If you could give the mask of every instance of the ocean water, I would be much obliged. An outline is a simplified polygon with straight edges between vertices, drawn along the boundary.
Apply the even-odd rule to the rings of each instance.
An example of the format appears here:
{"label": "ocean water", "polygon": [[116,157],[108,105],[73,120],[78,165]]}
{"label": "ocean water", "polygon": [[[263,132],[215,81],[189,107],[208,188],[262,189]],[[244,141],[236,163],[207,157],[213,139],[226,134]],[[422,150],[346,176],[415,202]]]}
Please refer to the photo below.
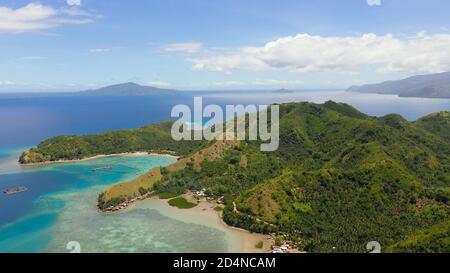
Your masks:
{"label": "ocean water", "polygon": [[328,100],[348,103],[367,114],[376,116],[380,116],[392,113],[400,114],[409,120],[414,120],[432,112],[450,110],[450,99],[399,98],[395,95],[364,94],[342,91],[301,91],[292,93],[276,94],[271,92],[218,91],[214,92],[187,92],[177,96],[125,97],[57,97],[4,98],[0,97],[0,161],[6,148],[12,148],[33,146],[46,138],[59,135],[73,135],[95,133],[117,129],[133,128],[170,119],[171,110],[174,105],[181,104],[192,106],[193,102],[193,96],[202,96],[204,100],[204,105],[213,103],[222,106],[229,104],[264,104],[308,101],[318,103],[322,103]]}
{"label": "ocean water", "polygon": [[[135,208],[128,211],[107,215],[99,214],[95,207],[95,201],[98,194],[108,185],[131,178],[144,172],[152,167],[174,163],[174,159],[169,157],[153,156],[143,157],[112,157],[77,163],[54,165],[33,170],[27,171],[31,174],[39,174],[39,179],[34,177],[27,193],[0,197],[2,219],[15,204],[26,200],[25,194],[36,194],[35,198],[26,197],[33,200],[28,212],[24,216],[14,220],[7,224],[0,226],[0,252],[68,252],[66,246],[68,242],[75,241],[80,243],[83,252],[226,252],[230,247],[225,239],[226,235],[223,231],[200,224],[187,223],[164,216],[157,210],[150,207],[144,208]],[[112,171],[104,172],[92,172],[92,166],[113,165]],[[43,184],[44,178],[56,185]],[[18,202],[17,198],[24,198]]]}
{"label": "ocean water", "polygon": [[[172,106],[179,104],[192,105],[193,96],[204,96],[204,105],[212,103],[223,106],[227,104],[263,104],[308,101],[320,103],[330,100],[348,103],[365,113],[376,116],[397,113],[412,121],[432,112],[450,110],[450,99],[438,99],[399,98],[392,95],[362,94],[342,91],[303,91],[294,93],[278,94],[267,92],[192,92],[177,96],[141,97],[78,97],[0,98],[0,190],[11,187],[24,186],[28,188],[27,192],[8,196],[0,193],[0,252],[68,252],[65,245],[70,241],[79,241],[83,252],[223,252],[237,250],[232,248],[230,234],[214,225],[198,224],[171,217],[152,206],[140,206],[128,211],[110,215],[99,214],[95,208],[95,201],[99,192],[109,185],[136,177],[153,167],[167,165],[173,162],[173,158],[156,156],[132,157],[111,157],[75,163],[26,168],[19,166],[17,160],[21,152],[47,138],[56,135],[75,135],[95,133],[116,129],[133,128],[169,119]],[[92,172],[93,166],[113,165],[113,172]]]}
{"label": "ocean water", "polygon": [[44,97],[18,98],[0,99],[0,148],[10,147],[15,149],[19,146],[32,146],[49,137],[60,135],[73,135],[95,133],[116,129],[122,129],[140,127],[147,124],[159,122],[170,118],[170,111],[173,105],[181,103],[186,104],[191,102],[191,96],[174,96],[136,97]]}
{"label": "ocean water", "polygon": [[[201,215],[192,217],[177,209],[172,208],[165,202],[139,203],[127,210],[112,214],[100,214],[95,205],[98,194],[106,187],[117,182],[131,179],[154,167],[167,165],[176,161],[173,157],[161,156],[141,156],[137,157],[115,156],[111,157],[73,163],[56,164],[28,169],[3,175],[0,178],[7,178],[11,175],[21,176],[22,180],[31,174],[29,184],[21,180],[20,185],[26,185],[29,190],[24,193],[13,195],[1,195],[0,200],[0,210],[1,220],[6,223],[0,224],[0,253],[45,252],[55,252],[59,253],[70,252],[66,247],[69,242],[78,242],[83,253],[135,253],[188,252],[213,253],[236,252],[242,249],[242,234],[225,227],[218,218],[210,219]],[[91,168],[111,165],[113,170],[93,172]]]}
{"label": "ocean water", "polygon": [[397,95],[390,95],[368,94],[343,91],[297,91],[299,92],[275,94],[271,92],[247,93],[243,92],[236,94],[237,93],[221,92],[204,94],[205,101],[208,103],[214,103],[219,105],[240,103],[245,105],[250,104],[265,104],[295,102],[304,102],[323,103],[329,100],[346,103],[351,105],[363,113],[373,116],[382,116],[393,113],[399,114],[408,120],[413,121],[434,112],[450,110],[450,99],[405,98],[398,97]]}

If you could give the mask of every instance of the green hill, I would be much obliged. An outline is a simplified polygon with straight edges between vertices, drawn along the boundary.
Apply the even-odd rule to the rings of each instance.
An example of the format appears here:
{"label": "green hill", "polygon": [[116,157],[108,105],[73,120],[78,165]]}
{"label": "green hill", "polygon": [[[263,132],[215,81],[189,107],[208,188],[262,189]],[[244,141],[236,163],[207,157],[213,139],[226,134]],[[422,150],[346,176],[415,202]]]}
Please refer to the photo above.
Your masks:
{"label": "green hill", "polygon": [[[274,232],[296,242],[299,247],[309,252],[365,252],[367,242],[378,241],[386,252],[440,252],[449,250],[450,192],[450,144],[449,139],[450,117],[448,112],[433,114],[411,123],[397,115],[390,115],[380,118],[370,117],[345,104],[328,102],[324,104],[294,103],[280,105],[280,148],[275,152],[261,152],[258,141],[242,141],[237,145],[224,146],[220,156],[204,157],[194,164],[184,163],[181,168],[167,168],[158,173],[158,181],[152,181],[153,189],[159,192],[179,193],[187,189],[192,190],[206,188],[210,195],[223,196],[226,205],[223,214],[224,220],[229,224],[256,232]],[[149,150],[168,149],[187,155],[195,151],[197,155],[214,146],[201,143],[175,143],[167,138],[168,123],[160,125],[125,131],[118,131],[95,136],[57,138],[46,141],[22,157],[23,161],[87,156],[96,153],[119,152],[145,148]]]}
{"label": "green hill", "polygon": [[186,155],[198,149],[204,143],[201,141],[182,141],[178,142],[172,139],[171,134],[172,121],[167,121],[157,125],[151,125],[136,129],[122,130],[112,131],[96,135],[74,136],[60,136],[49,139],[39,144],[37,147],[23,153],[19,160],[21,164],[37,163],[49,161],[68,160],[74,160],[86,158],[98,155],[102,155],[142,151],[172,153],[179,155]]}
{"label": "green hill", "polygon": [[[258,232],[274,232],[282,234],[298,243],[304,250],[314,252],[364,252],[366,244],[371,241],[377,241],[392,251],[416,251],[419,247],[410,239],[416,233],[433,225],[438,236],[432,238],[441,245],[430,250],[448,249],[448,225],[439,225],[450,219],[450,144],[445,131],[449,129],[448,123],[449,119],[448,113],[435,114],[439,117],[429,125],[427,118],[411,123],[397,115],[390,115],[380,118],[368,117],[348,105],[329,102],[322,105],[305,103],[281,105],[280,148],[274,153],[261,153],[257,142],[243,142],[239,147],[229,150],[221,159],[203,163],[200,172],[190,168],[164,175],[161,183],[156,185],[156,189],[162,191],[183,188],[207,188],[212,195],[225,196],[226,204],[224,219],[229,224]],[[238,206],[235,213],[233,202]]]}

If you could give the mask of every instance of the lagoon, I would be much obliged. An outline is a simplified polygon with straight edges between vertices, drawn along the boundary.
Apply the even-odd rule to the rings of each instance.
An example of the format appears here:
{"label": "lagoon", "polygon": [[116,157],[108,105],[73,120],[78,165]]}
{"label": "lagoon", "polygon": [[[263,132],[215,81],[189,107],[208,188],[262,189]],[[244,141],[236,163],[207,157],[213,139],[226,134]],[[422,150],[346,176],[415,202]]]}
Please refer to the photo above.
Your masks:
{"label": "lagoon", "polygon": [[[28,188],[27,192],[8,196],[0,194],[0,252],[69,252],[65,245],[70,241],[79,241],[83,252],[229,252],[239,251],[243,249],[239,243],[245,236],[226,228],[217,217],[204,217],[195,211],[180,213],[163,202],[142,202],[129,210],[110,215],[100,214],[95,207],[96,197],[106,186],[138,176],[154,166],[164,166],[173,162],[173,158],[164,156],[110,157],[81,162],[24,168],[17,164],[17,159],[22,151],[51,136],[96,133],[114,129],[133,128],[169,119],[172,106],[179,104],[192,105],[193,96],[203,96],[205,104],[263,104],[306,101],[320,103],[330,100],[349,103],[368,115],[380,116],[392,113],[400,114],[409,120],[414,120],[432,112],[450,110],[450,99],[400,98],[394,95],[361,94],[342,91],[304,91],[282,94],[275,94],[271,92],[218,92],[190,92],[174,97],[80,97],[74,98],[62,97],[16,98],[0,99],[0,189],[24,186]],[[113,172],[92,172],[93,166],[113,165]]]}
{"label": "lagoon", "polygon": [[[96,197],[108,185],[133,178],[156,166],[165,166],[177,161],[173,156],[142,155],[140,156],[115,156],[71,163],[54,164],[45,166],[28,167],[21,170],[0,175],[0,185],[16,186],[25,185],[29,188],[28,192],[12,195],[0,195],[0,219],[3,223],[0,227],[0,252],[55,252],[62,253],[71,251],[66,248],[68,243],[74,241],[80,243],[82,252],[92,253],[105,252],[137,253],[147,252],[233,252],[248,251],[249,245],[253,247],[260,238],[245,232],[232,229],[223,224],[211,205],[202,204],[188,212],[170,207],[166,200],[153,199],[136,204],[127,210],[111,214],[100,213],[96,207]],[[113,168],[94,172],[93,168],[109,165]]]}
{"label": "lagoon", "polygon": [[[114,183],[130,179],[145,172],[152,167],[167,165],[175,161],[173,157],[159,156],[144,156],[140,157],[110,157],[76,163],[51,165],[25,168],[19,171],[11,172],[0,175],[0,184],[2,188],[7,188],[21,186],[26,186],[28,191],[20,194],[0,196],[0,252],[36,252],[45,251],[47,245],[53,241],[58,233],[54,231],[61,222],[62,217],[67,215],[68,211],[74,213],[69,218],[73,219],[85,213],[91,212],[99,215],[95,207],[96,197],[105,187]],[[108,172],[93,172],[92,167],[111,164],[114,168]],[[84,206],[82,211],[76,211],[77,204]],[[69,224],[74,220],[62,221]]]}

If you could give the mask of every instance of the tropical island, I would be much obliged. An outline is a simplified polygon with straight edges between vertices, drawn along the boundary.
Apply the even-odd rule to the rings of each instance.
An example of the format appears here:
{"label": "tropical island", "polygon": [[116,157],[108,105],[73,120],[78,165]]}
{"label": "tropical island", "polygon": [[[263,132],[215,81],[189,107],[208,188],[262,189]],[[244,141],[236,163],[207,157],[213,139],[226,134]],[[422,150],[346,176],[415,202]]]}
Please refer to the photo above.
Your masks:
{"label": "tropical island", "polygon": [[124,83],[112,85],[100,88],[99,89],[87,90],[73,93],[74,95],[85,96],[140,96],[169,95],[179,95],[179,91],[171,89],[159,88],[151,86],[145,86],[137,84],[132,82],[127,82],[129,83]]}
{"label": "tropical island", "polygon": [[[129,153],[141,151],[179,155],[178,161],[169,166],[156,168],[133,180],[113,185],[98,196],[98,207],[105,211],[125,202],[134,202],[156,194],[175,198],[187,192],[203,191],[206,197],[223,203],[222,217],[227,224],[255,232],[275,235],[281,241],[292,241],[297,248],[309,252],[366,252],[366,244],[371,241],[379,241],[385,252],[450,252],[450,112],[433,113],[412,123],[395,114],[378,118],[365,115],[349,105],[329,101],[324,104],[302,103],[289,103],[280,105],[280,148],[274,152],[260,152],[258,141],[173,141],[170,134],[171,121],[136,129],[113,131],[97,135],[75,136],[61,136],[49,139],[22,154],[20,162],[25,164],[66,160],[77,160],[103,154]],[[191,206],[178,198],[174,205]]]}
{"label": "tropical island", "polygon": [[4,99],[31,98],[54,97],[137,97],[160,96],[180,96],[183,92],[177,90],[164,88],[160,88],[152,86],[141,85],[133,82],[127,82],[125,83],[120,83],[107,86],[96,89],[94,89],[71,92],[67,91],[63,92],[41,92],[7,93],[0,93],[0,98]]}

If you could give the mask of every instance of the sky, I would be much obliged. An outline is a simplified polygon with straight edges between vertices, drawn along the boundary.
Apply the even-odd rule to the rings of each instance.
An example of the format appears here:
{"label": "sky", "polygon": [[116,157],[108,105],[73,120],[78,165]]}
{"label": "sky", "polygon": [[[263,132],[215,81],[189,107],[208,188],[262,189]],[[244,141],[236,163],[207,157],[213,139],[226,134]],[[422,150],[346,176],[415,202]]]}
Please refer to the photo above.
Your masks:
{"label": "sky", "polygon": [[91,89],[117,83],[132,82],[159,87],[185,90],[272,89],[333,89],[406,77],[413,75],[450,71],[450,1],[434,0],[194,0],[54,0],[46,1],[0,0],[0,92],[41,91],[69,91]]}

